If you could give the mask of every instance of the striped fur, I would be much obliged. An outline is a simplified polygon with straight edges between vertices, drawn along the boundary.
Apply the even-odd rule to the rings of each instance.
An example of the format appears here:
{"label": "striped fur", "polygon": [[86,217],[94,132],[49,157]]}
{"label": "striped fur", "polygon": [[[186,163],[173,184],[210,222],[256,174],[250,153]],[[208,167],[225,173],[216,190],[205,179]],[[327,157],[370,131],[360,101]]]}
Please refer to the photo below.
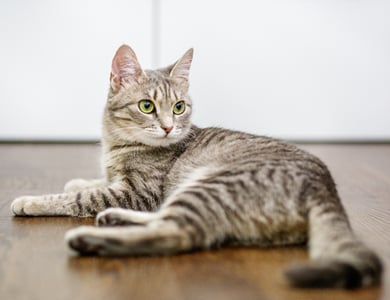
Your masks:
{"label": "striped fur", "polygon": [[[14,215],[36,216],[41,215],[96,216],[97,227],[82,227],[69,231],[66,236],[69,246],[82,254],[118,255],[172,254],[199,249],[205,249],[227,245],[284,245],[308,243],[312,264],[291,268],[285,273],[291,284],[300,287],[331,287],[352,288],[379,283],[383,266],[377,256],[354,236],[332,178],[326,166],[317,158],[293,145],[265,137],[217,128],[198,128],[190,123],[192,103],[188,93],[188,76],[192,55],[191,49],[174,66],[154,71],[142,71],[133,50],[123,45],[114,56],[110,91],[104,115],[102,143],[105,179],[89,181],[79,179],[68,182],[63,194],[34,197],[30,196],[20,197],[11,204]],[[138,102],[146,98],[156,106],[151,114],[141,113]],[[182,114],[175,115],[172,110],[177,101],[184,101],[186,108]]]}

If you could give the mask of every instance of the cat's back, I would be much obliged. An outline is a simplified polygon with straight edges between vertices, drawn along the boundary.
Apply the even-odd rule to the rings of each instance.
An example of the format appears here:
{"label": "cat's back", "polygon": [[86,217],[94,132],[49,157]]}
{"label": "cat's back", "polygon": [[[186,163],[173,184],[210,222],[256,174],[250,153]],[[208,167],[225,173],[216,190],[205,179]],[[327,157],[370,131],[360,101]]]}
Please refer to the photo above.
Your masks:
{"label": "cat's back", "polygon": [[318,158],[292,144],[284,142],[268,137],[255,135],[227,129],[210,127],[211,128],[198,128],[194,126],[192,130],[192,137],[187,141],[186,149],[178,159],[172,168],[169,175],[170,181],[174,181],[193,174],[194,170],[198,170],[204,168],[217,171],[238,169],[245,170],[245,168],[252,169],[254,165],[259,167],[293,169],[297,169],[314,170],[321,173],[328,173],[327,168]]}
{"label": "cat's back", "polygon": [[326,185],[333,190],[334,186],[333,180],[325,164],[318,158],[292,144],[264,136],[260,136],[221,128],[198,128],[194,126],[191,135],[187,141],[185,149],[177,159],[167,175],[164,192],[166,197],[179,187],[183,187],[206,178],[218,178],[227,184],[240,178],[245,181],[253,175],[262,182],[267,182],[271,185],[276,182],[295,182],[297,186],[305,182],[310,182],[315,185]]}
{"label": "cat's back", "polygon": [[307,156],[311,155],[294,145],[272,138],[238,131],[215,127],[201,128],[194,127],[194,137],[189,142],[186,150],[183,154],[183,160],[190,157],[201,162],[221,162],[232,163],[238,161],[248,160],[269,159],[267,160]]}

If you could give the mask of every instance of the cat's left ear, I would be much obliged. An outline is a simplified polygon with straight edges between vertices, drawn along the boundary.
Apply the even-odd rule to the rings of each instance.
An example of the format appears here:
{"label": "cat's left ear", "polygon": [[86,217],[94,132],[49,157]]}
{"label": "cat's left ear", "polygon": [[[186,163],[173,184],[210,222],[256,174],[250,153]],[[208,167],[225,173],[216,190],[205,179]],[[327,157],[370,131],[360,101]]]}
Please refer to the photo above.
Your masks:
{"label": "cat's left ear", "polygon": [[111,88],[116,92],[126,83],[135,83],[139,82],[142,77],[146,77],[144,72],[139,63],[135,53],[130,47],[126,45],[122,45],[117,51],[113,59],[112,63],[112,67],[110,77]]}
{"label": "cat's left ear", "polygon": [[170,72],[170,77],[187,81],[189,80],[189,73],[193,56],[193,48],[191,48],[175,63]]}

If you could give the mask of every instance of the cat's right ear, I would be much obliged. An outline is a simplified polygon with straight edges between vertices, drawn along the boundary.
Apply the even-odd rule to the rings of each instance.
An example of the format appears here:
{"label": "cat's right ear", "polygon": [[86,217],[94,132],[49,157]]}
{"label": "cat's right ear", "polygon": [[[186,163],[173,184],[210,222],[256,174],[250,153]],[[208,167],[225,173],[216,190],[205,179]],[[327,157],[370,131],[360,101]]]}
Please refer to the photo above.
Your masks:
{"label": "cat's right ear", "polygon": [[130,47],[126,45],[122,45],[117,51],[113,59],[112,63],[112,67],[110,77],[110,81],[111,87],[115,93],[117,91],[121,88],[120,87],[125,85],[126,82],[130,84],[134,82],[136,83],[139,82],[140,78],[146,76],[139,63],[135,53]]}
{"label": "cat's right ear", "polygon": [[190,69],[193,57],[193,48],[191,48],[174,64],[170,72],[170,77],[172,77],[178,79],[184,80],[188,83]]}

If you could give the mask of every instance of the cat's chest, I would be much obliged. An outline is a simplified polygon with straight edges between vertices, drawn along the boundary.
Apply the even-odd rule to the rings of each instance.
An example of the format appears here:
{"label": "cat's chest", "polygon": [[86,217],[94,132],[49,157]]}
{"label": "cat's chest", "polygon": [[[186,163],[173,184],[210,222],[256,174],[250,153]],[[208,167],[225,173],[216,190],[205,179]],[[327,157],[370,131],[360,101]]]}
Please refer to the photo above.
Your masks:
{"label": "cat's chest", "polygon": [[104,164],[108,178],[110,179],[115,178],[129,178],[143,185],[147,185],[151,182],[160,181],[164,181],[174,161],[174,156],[169,151],[158,151],[137,147],[121,147],[123,148],[113,149],[105,154],[104,159]]}
{"label": "cat's chest", "polygon": [[108,150],[103,153],[103,161],[102,159],[103,166],[109,179],[113,177],[118,175],[119,173],[123,173],[127,167],[126,165],[130,158],[129,155],[129,151],[125,151],[125,149],[112,147],[112,148]]}

